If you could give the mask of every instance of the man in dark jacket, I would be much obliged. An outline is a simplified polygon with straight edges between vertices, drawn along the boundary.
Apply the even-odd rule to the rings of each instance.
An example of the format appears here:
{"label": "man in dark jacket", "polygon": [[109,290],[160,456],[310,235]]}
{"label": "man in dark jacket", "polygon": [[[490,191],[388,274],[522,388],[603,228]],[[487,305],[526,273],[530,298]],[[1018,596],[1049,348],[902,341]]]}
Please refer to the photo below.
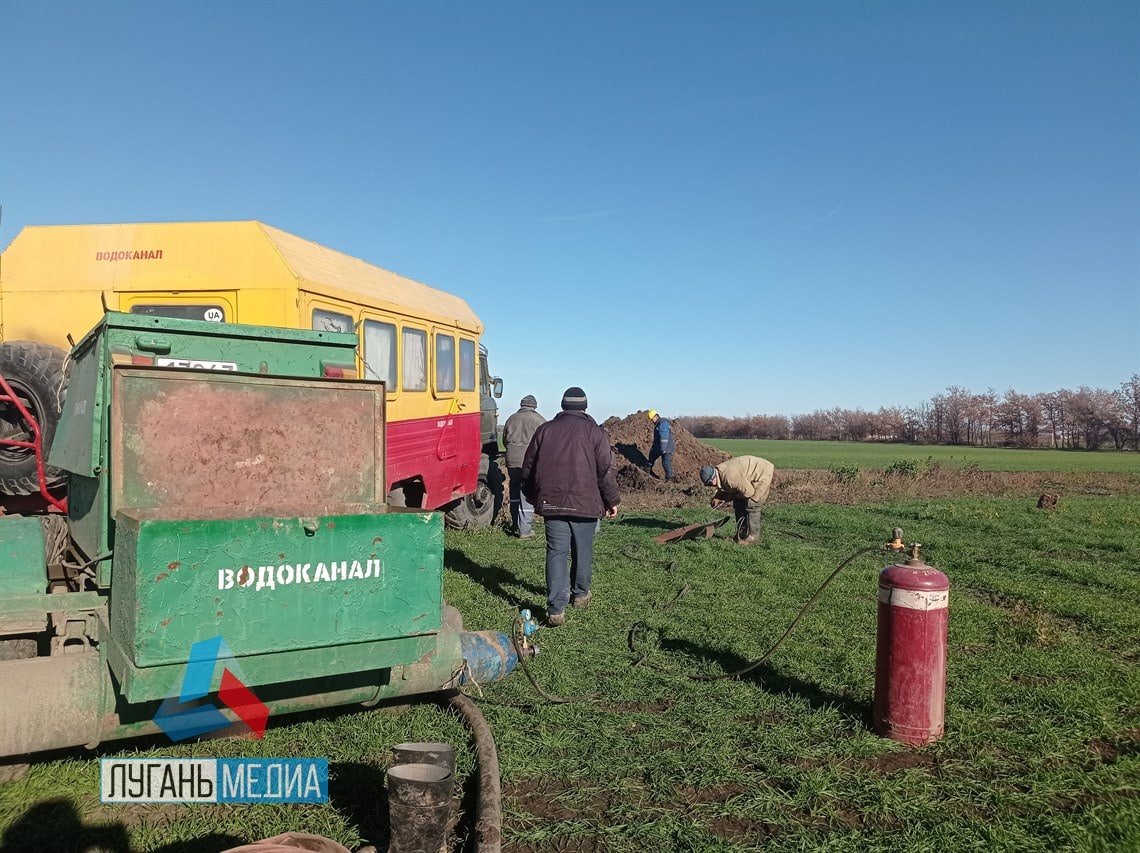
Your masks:
{"label": "man in dark jacket", "polygon": [[550,421],[538,427],[525,454],[521,472],[524,493],[545,521],[546,548],[547,624],[555,627],[564,623],[567,604],[584,609],[591,602],[592,556],[597,520],[602,517],[616,517],[620,502],[609,436],[586,412],[587,398],[582,388],[570,387],[564,394],[561,404],[562,411]]}
{"label": "man in dark jacket", "polygon": [[675,449],[675,440],[671,428],[671,422],[667,419],[662,418],[655,410],[651,409],[648,412],[648,418],[654,426],[654,434],[652,446],[648,457],[649,471],[652,475],[653,466],[657,458],[661,458],[666,482],[673,482],[672,459]]}
{"label": "man in dark jacket", "polygon": [[536,410],[537,402],[534,396],[528,395],[522,398],[519,410],[508,418],[504,426],[503,436],[509,481],[509,503],[514,532],[521,539],[532,539],[535,535],[532,528],[534,509],[522,491],[522,466],[526,451],[536,430],[546,421]]}

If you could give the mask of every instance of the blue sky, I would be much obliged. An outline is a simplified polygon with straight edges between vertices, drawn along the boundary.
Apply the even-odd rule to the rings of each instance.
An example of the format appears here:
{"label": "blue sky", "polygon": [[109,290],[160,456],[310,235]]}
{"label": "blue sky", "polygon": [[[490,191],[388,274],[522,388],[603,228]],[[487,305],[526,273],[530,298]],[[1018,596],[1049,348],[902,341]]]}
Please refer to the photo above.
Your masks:
{"label": "blue sky", "polygon": [[566,386],[582,385],[598,419],[653,407],[667,414],[798,414],[821,408],[917,404],[951,385],[1032,393],[1082,385],[1115,388],[1140,368],[1140,3],[1123,2],[499,2],[73,2],[0,0],[0,245],[28,224],[254,218],[463,296],[486,323],[493,370],[505,378],[507,412],[528,392],[550,416]]}

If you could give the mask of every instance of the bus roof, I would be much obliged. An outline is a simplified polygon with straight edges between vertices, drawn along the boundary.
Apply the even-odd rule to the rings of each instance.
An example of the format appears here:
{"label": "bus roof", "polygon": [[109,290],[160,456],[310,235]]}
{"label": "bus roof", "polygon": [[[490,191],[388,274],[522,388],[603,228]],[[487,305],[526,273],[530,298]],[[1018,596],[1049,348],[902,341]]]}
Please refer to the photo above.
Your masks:
{"label": "bus roof", "polygon": [[148,292],[277,288],[302,290],[348,302],[426,318],[480,333],[484,326],[464,299],[257,221],[224,222],[148,223],[25,227],[4,251],[0,268],[0,291],[116,290]]}

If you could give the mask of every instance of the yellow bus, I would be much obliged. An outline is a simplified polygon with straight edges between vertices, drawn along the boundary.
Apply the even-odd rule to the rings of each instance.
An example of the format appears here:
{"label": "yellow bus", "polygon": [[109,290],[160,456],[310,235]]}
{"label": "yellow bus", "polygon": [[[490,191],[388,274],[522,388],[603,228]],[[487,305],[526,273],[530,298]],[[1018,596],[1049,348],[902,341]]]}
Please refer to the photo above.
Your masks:
{"label": "yellow bus", "polygon": [[[501,395],[502,381],[490,376],[480,339],[485,327],[464,299],[256,221],[25,227],[0,255],[0,371],[44,423],[45,439],[50,439],[68,341],[77,341],[109,310],[213,321],[358,332],[358,375],[386,383],[388,416],[387,471],[390,503],[446,510],[454,527],[491,523],[495,497],[486,482],[496,429],[495,397]],[[0,490],[15,494],[32,492],[27,458],[0,451]],[[12,411],[0,411],[0,429],[19,430]]]}

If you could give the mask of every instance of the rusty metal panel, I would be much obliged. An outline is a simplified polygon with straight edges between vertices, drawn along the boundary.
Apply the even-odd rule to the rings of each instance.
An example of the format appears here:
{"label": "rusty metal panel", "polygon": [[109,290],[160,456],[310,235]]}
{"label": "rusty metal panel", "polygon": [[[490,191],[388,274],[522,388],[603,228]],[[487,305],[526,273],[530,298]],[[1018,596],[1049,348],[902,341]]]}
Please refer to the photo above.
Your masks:
{"label": "rusty metal panel", "polygon": [[242,515],[323,515],[346,506],[383,505],[385,497],[384,468],[384,389],[380,383],[324,380],[320,381],[178,369],[118,368],[113,371],[111,411],[112,514],[124,508],[202,512],[213,515],[230,510]]}

